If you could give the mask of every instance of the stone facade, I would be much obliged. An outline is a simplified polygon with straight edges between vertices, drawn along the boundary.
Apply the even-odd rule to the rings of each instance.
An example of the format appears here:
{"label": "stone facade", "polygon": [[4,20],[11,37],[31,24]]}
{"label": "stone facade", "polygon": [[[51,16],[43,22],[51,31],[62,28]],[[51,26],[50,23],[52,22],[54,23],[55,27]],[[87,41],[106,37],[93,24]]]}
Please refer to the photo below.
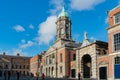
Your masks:
{"label": "stone facade", "polygon": [[[77,52],[76,57],[77,57],[76,62],[77,66],[76,70],[77,68],[76,75],[80,72],[83,78],[92,78],[97,79],[98,77],[97,73],[98,75],[97,69],[98,65],[97,67],[98,63],[97,60],[101,57],[108,54],[107,51],[108,46],[107,43],[100,41],[94,41],[93,43],[89,43],[88,45],[81,46],[81,47],[76,49],[76,54]],[[85,69],[88,69],[86,72]],[[86,60],[88,60],[88,62],[86,62]],[[84,45],[85,40],[83,43]],[[88,58],[89,58],[91,59],[87,59]],[[87,67],[89,68],[84,68]],[[78,77],[77,75],[76,77]],[[85,59],[85,62],[84,60]],[[85,66],[86,65],[88,66]]]}

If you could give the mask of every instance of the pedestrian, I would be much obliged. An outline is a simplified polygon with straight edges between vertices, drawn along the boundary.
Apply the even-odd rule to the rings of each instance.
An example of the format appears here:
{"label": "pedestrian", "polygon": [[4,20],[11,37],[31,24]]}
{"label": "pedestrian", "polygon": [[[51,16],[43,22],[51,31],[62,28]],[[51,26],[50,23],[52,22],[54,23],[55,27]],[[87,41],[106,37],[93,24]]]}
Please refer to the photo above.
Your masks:
{"label": "pedestrian", "polygon": [[42,76],[42,80],[45,80],[45,76],[43,72]]}
{"label": "pedestrian", "polygon": [[11,74],[9,70],[8,72],[8,80],[10,80],[10,79]]}
{"label": "pedestrian", "polygon": [[36,73],[36,80],[38,80],[39,75],[40,74]]}
{"label": "pedestrian", "polygon": [[17,80],[19,80],[19,72],[17,72]]}
{"label": "pedestrian", "polygon": [[6,70],[4,73],[4,80],[6,80]]}
{"label": "pedestrian", "polygon": [[31,79],[32,80],[33,80],[33,76],[34,77],[32,73],[30,73]]}
{"label": "pedestrian", "polygon": [[81,80],[81,75],[79,71],[78,76],[78,80]]}

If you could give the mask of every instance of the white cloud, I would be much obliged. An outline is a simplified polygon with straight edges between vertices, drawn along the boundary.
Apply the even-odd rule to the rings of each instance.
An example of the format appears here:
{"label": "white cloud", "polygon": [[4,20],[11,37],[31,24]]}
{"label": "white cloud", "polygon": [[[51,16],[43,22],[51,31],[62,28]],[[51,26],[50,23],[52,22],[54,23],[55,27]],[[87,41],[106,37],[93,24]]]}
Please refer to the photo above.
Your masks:
{"label": "white cloud", "polygon": [[47,45],[55,38],[56,30],[56,26],[55,22],[57,21],[57,16],[55,15],[59,15],[57,14],[61,11],[63,4],[64,6],[64,0],[50,0],[50,5],[52,5],[52,9],[49,9],[50,13],[50,17],[49,15],[46,20],[43,22],[39,24],[38,36],[36,37],[36,41],[37,40],[39,44],[47,44]]}
{"label": "white cloud", "polygon": [[18,49],[13,49],[13,53],[15,56],[18,52],[19,54],[22,53],[22,50]]}
{"label": "white cloud", "polygon": [[26,44],[24,40],[22,40],[22,44],[20,44],[20,48],[24,48],[24,49],[28,47],[30,47],[34,45],[34,42],[30,41],[26,41],[28,42]]}
{"label": "white cloud", "polygon": [[12,28],[18,32],[22,32],[25,31],[24,27],[21,26],[21,25],[17,25]]}
{"label": "white cloud", "polygon": [[54,39],[56,32],[56,26],[55,21],[56,23],[57,17],[55,16],[50,16],[45,20],[47,21],[45,21],[40,24],[39,23],[38,37],[36,38],[40,45],[41,44],[49,44],[50,41]]}
{"label": "white cloud", "polygon": [[29,56],[28,53],[24,52],[20,49],[17,49],[13,48],[11,52],[14,53],[10,55],[17,55],[17,53],[19,53],[21,57],[22,56]]}
{"label": "white cloud", "polygon": [[29,26],[30,29],[34,29],[34,27],[31,23]]}
{"label": "white cloud", "polygon": [[64,5],[64,1],[62,0],[50,0],[50,5],[54,6],[53,7],[53,9],[50,9],[50,11],[51,15],[55,15],[59,13],[57,12],[61,12],[59,11],[61,10],[63,5]]}
{"label": "white cloud", "polygon": [[97,5],[105,1],[106,0],[71,0],[71,1],[70,5],[72,9],[79,10],[79,11],[86,10],[91,10],[92,9]]}
{"label": "white cloud", "polygon": [[24,43],[27,42],[23,39],[22,38],[21,43]]}

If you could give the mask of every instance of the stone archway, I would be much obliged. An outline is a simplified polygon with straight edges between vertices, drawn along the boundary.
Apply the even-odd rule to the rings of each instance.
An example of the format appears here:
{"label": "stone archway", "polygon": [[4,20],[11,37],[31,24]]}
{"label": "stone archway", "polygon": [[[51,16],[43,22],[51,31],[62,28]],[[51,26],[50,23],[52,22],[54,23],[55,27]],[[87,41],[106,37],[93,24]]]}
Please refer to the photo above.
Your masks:
{"label": "stone archway", "polygon": [[82,57],[81,66],[81,70],[83,74],[83,77],[86,78],[90,78],[91,74],[91,56],[88,54],[87,54]]}

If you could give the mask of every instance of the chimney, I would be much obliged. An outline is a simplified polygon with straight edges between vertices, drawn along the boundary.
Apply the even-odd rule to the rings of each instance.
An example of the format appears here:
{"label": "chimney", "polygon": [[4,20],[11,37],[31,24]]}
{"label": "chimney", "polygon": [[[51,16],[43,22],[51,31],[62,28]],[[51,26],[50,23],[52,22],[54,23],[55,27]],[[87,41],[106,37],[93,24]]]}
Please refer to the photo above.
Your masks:
{"label": "chimney", "polygon": [[19,52],[18,54],[17,52],[17,56],[20,56]]}
{"label": "chimney", "polygon": [[3,56],[4,55],[7,53],[3,52]]}

